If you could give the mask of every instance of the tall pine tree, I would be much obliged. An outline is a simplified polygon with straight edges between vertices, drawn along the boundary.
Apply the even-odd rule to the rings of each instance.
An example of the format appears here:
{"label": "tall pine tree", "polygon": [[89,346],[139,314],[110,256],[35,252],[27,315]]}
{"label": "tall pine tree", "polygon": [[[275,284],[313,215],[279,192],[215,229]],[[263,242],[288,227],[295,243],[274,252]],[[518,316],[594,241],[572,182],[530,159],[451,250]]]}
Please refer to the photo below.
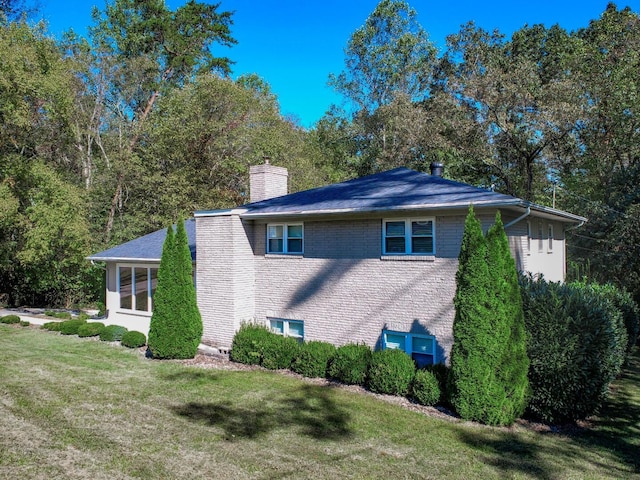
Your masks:
{"label": "tall pine tree", "polygon": [[196,295],[192,274],[192,261],[186,232],[183,220],[179,220],[174,237],[172,225],[167,230],[167,236],[165,240],[158,276],[158,283],[154,297],[154,310],[151,321],[148,341],[149,349],[154,358],[171,359],[194,358],[201,339],[203,329],[201,317],[197,304]]}

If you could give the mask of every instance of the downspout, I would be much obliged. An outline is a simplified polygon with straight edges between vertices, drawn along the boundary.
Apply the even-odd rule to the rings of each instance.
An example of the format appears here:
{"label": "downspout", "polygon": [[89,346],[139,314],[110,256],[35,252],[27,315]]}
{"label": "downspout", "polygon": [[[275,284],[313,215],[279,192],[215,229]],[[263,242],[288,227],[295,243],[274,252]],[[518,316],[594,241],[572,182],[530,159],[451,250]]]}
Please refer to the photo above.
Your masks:
{"label": "downspout", "polygon": [[519,217],[504,225],[505,230],[510,227],[514,225],[530,215],[531,213],[531,207],[527,205],[525,213]]}

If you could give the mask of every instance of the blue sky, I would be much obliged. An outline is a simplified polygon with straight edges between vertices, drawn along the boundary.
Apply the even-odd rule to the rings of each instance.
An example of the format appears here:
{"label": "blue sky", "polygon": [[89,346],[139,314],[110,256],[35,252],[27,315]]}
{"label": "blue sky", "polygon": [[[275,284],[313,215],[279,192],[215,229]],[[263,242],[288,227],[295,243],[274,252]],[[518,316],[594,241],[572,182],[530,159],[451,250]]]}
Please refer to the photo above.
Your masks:
{"label": "blue sky", "polygon": [[[378,0],[279,0],[218,0],[221,4],[219,10],[234,11],[232,33],[239,43],[229,49],[217,49],[213,53],[227,56],[236,62],[233,67],[233,77],[245,73],[257,73],[269,83],[279,100],[282,114],[295,116],[304,127],[312,126],[333,103],[339,104],[341,100],[327,85],[328,74],[342,71],[344,63],[344,48],[352,32],[364,23],[377,4]],[[609,0],[540,0],[536,1],[476,0],[460,0],[453,2],[414,0],[408,2],[418,13],[418,20],[440,51],[444,48],[446,35],[457,32],[462,24],[472,20],[478,25],[488,30],[498,29],[507,35],[527,24],[559,24],[570,31],[587,26],[590,20],[599,18]],[[104,8],[105,0],[86,1],[78,0],[40,0],[42,17],[48,22],[51,34],[57,36],[71,27],[80,35],[86,35],[86,28],[91,22],[91,10],[93,5]],[[630,6],[636,12],[640,12],[640,0],[616,1],[618,7]],[[168,0],[167,4],[173,9],[182,4],[185,0]]]}

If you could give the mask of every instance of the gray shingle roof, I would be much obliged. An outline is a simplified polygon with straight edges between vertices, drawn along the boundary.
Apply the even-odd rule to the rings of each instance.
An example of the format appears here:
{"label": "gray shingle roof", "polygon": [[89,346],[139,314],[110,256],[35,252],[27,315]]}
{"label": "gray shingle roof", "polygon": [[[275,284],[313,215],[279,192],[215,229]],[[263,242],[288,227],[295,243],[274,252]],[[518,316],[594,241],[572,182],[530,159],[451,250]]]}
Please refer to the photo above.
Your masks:
{"label": "gray shingle roof", "polygon": [[286,214],[360,212],[383,210],[409,210],[423,208],[435,208],[466,207],[470,204],[479,205],[519,205],[523,201],[508,195],[482,189],[469,185],[401,167],[396,169],[322,187],[245,205],[246,212],[242,216],[250,217],[271,214]]}
{"label": "gray shingle roof", "polygon": [[[87,257],[89,260],[104,261],[160,261],[163,246],[166,235],[167,229],[164,228],[133,240]],[[195,218],[192,218],[185,221],[185,228],[187,235],[192,258],[195,262],[196,254]]]}

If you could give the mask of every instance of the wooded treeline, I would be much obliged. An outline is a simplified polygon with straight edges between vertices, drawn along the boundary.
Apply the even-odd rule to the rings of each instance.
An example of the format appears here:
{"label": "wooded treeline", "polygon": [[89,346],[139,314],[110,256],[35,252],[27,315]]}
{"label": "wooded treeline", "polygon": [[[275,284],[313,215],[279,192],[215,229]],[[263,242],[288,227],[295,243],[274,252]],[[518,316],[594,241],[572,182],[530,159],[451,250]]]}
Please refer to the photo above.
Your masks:
{"label": "wooded treeline", "polygon": [[585,226],[568,232],[571,274],[623,285],[640,301],[640,55],[640,19],[636,12],[610,4],[599,18],[571,33],[558,26],[525,26],[509,37],[467,24],[448,38],[446,48],[438,53],[410,6],[403,1],[383,0],[345,45],[345,71],[331,75],[329,81],[344,97],[344,105],[332,107],[311,130],[281,115],[276,97],[257,74],[232,80],[233,16],[219,5],[190,1],[173,11],[160,0],[112,0],[103,11],[95,9],[88,39],[71,33],[53,40],[43,25],[34,25],[24,15],[26,2],[5,0],[0,1],[0,214],[0,303],[66,305],[95,300],[103,273],[84,259],[86,255],[160,228],[199,209],[232,207],[247,201],[248,167],[269,158],[290,170],[290,190],[295,191],[399,166],[427,171],[432,160],[443,161],[447,177],[563,209],[590,218]]}

